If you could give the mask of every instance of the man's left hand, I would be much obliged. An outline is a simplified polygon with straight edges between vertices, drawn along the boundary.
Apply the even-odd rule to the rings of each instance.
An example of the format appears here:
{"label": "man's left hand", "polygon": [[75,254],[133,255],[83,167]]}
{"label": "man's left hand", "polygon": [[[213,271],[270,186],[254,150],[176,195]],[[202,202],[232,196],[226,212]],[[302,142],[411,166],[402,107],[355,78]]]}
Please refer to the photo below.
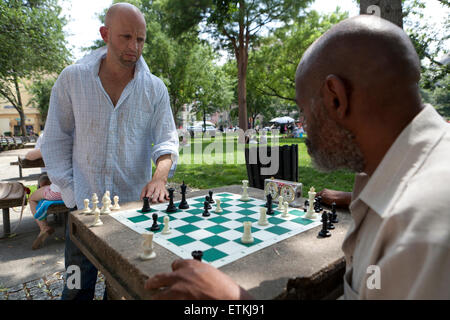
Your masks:
{"label": "man's left hand", "polygon": [[144,197],[148,197],[151,201],[153,203],[158,203],[164,202],[169,199],[169,195],[167,190],[166,189],[166,184],[164,180],[162,179],[152,179],[143,189],[141,193],[140,199],[142,200]]}

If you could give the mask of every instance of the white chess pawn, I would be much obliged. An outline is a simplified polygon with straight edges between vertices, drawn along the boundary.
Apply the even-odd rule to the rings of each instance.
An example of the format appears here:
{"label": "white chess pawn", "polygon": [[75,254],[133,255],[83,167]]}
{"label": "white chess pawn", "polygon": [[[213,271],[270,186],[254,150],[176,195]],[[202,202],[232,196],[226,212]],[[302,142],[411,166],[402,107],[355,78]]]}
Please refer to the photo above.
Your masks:
{"label": "white chess pawn", "polygon": [[289,204],[288,202],[284,202],[284,206],[283,210],[282,217],[288,217],[289,215],[288,210]]}
{"label": "white chess pawn", "polygon": [[263,207],[261,207],[260,210],[260,217],[258,223],[258,225],[262,226],[266,226],[270,223],[268,223],[267,214],[267,208]]}
{"label": "white chess pawn", "polygon": [[114,204],[112,208],[112,210],[120,210],[119,202],[119,198],[118,196],[114,196]]}
{"label": "white chess pawn", "polygon": [[93,224],[92,222],[91,227],[102,226],[103,224],[103,223],[100,219],[100,212],[98,209],[95,214],[95,218]]}
{"label": "white chess pawn", "polygon": [[251,233],[251,226],[252,226],[250,221],[246,221],[244,222],[243,223],[244,227],[244,231],[243,235],[241,239],[241,242],[245,244],[249,244],[254,242],[254,240]]}
{"label": "white chess pawn", "polygon": [[86,214],[90,213],[91,209],[89,207],[89,199],[84,199],[84,210],[81,212]]}
{"label": "white chess pawn", "polygon": [[279,211],[283,211],[283,198],[284,197],[280,196],[278,198],[278,206],[277,210]]}
{"label": "white chess pawn", "polygon": [[99,211],[97,204],[98,206],[98,198],[96,194],[97,193],[94,193],[92,199],[93,208],[92,209],[89,213],[86,214],[91,215],[95,215],[97,212],[97,210],[99,214],[100,213],[100,209]]}
{"label": "white chess pawn", "polygon": [[164,223],[164,227],[161,233],[165,235],[168,234],[172,233],[171,232],[169,225],[170,218],[166,214],[163,219]]}
{"label": "white chess pawn", "polygon": [[156,257],[156,254],[153,249],[153,238],[154,234],[155,233],[151,232],[150,233],[146,233],[142,236],[144,240],[142,243],[142,247],[143,251],[139,256],[142,260],[147,260],[152,259]]}
{"label": "white chess pawn", "polygon": [[215,213],[222,213],[223,211],[221,207],[221,201],[220,199],[216,199],[216,206]]}
{"label": "white chess pawn", "polygon": [[250,200],[248,194],[247,190],[248,188],[248,180],[242,180],[243,186],[242,185],[243,191],[242,195],[240,199],[242,201],[246,201]]}

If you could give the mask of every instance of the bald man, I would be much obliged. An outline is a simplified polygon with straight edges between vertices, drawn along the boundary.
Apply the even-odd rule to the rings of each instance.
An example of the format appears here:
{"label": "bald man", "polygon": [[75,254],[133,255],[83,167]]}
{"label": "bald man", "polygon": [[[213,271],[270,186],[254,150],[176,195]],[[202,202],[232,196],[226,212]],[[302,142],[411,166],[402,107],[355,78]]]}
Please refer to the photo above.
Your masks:
{"label": "bald man", "polygon": [[[450,299],[450,193],[450,127],[431,106],[423,107],[419,93],[420,63],[412,44],[403,30],[383,19],[373,16],[359,16],[340,22],[323,35],[309,48],[300,61],[296,75],[296,101],[306,119],[308,136],[306,143],[314,164],[324,172],[344,168],[357,172],[350,210],[353,221],[342,247],[346,260],[346,271],[344,279],[344,295],[346,299]],[[211,266],[194,260],[177,260],[172,264],[173,272],[157,275],[147,280],[145,287],[149,289],[166,288],[155,294],[155,298],[168,299],[191,298],[236,299],[249,298],[248,293],[237,285],[230,278]]]}
{"label": "bald man", "polygon": [[[84,208],[84,199],[91,199],[93,194],[102,195],[108,190],[113,195],[117,195],[123,203],[150,197],[153,203],[162,202],[168,199],[166,184],[168,177],[173,174],[178,156],[178,137],[170,105],[167,89],[162,81],[150,73],[147,65],[141,56],[146,37],[146,24],[143,14],[134,6],[127,3],[119,3],[112,6],[106,14],[105,24],[99,30],[106,47],[97,50],[77,63],[63,70],[53,88],[45,130],[45,139],[41,149],[50,179],[60,187],[63,200],[68,208]],[[92,299],[94,295],[97,271],[66,235],[65,267],[78,266],[81,272],[81,288],[65,286],[62,299]],[[152,160],[157,166],[152,178]]]}

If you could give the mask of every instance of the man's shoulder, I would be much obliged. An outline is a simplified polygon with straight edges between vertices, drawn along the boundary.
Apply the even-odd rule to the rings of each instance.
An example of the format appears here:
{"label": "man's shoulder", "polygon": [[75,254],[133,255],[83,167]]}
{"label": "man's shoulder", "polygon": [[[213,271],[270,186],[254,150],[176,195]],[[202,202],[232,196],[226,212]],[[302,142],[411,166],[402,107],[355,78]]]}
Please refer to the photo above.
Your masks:
{"label": "man's shoulder", "polygon": [[167,88],[165,84],[162,79],[153,74],[148,70],[145,70],[145,72],[143,72],[142,77],[143,85],[146,90],[151,90],[153,95],[159,96],[163,94],[163,93],[167,91]]}

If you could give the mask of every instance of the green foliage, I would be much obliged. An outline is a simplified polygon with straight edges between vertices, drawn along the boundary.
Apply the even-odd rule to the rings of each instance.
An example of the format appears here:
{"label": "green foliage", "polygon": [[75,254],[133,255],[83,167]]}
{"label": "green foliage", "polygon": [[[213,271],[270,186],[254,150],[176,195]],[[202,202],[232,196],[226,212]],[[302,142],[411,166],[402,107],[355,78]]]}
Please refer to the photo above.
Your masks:
{"label": "green foliage", "polygon": [[56,80],[55,78],[50,78],[48,79],[39,79],[33,82],[33,83],[29,89],[33,96],[34,97],[30,100],[30,104],[38,108],[42,121],[45,123],[48,111],[51,92],[54,84]]}
{"label": "green foliage", "polygon": [[66,43],[63,28],[66,22],[64,18],[60,17],[61,9],[56,0],[35,0],[31,1],[5,0],[0,2],[0,95],[7,99],[16,109],[21,117],[22,133],[25,133],[23,107],[19,85],[21,79],[31,79],[43,74],[59,73],[69,61],[70,54],[66,47]]}

